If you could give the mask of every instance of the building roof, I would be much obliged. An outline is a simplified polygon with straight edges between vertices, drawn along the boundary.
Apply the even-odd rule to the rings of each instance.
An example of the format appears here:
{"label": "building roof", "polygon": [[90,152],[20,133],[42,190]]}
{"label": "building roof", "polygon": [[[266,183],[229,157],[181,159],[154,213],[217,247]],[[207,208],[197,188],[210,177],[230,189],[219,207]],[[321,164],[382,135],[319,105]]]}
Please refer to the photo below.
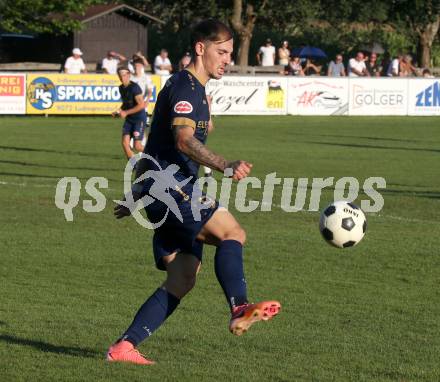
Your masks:
{"label": "building roof", "polygon": [[149,21],[153,21],[164,24],[165,22],[162,20],[128,5],[124,4],[103,4],[99,5],[95,5],[88,7],[83,15],[76,14],[74,18],[84,23],[91,21],[95,19],[103,16],[110,13],[118,11],[129,16],[135,16],[138,18],[145,19]]}

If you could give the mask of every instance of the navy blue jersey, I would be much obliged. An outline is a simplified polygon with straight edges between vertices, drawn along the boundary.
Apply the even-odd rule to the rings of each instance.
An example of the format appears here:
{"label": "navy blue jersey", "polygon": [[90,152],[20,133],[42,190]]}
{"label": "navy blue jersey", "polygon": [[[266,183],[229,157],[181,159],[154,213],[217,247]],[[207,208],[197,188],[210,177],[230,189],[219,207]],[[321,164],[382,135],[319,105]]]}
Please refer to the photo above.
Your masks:
{"label": "navy blue jersey", "polygon": [[[207,136],[210,117],[209,109],[204,85],[197,79],[196,75],[188,70],[184,70],[175,74],[167,80],[166,84],[159,94],[155,107],[148,141],[145,152],[156,159],[163,170],[171,164],[177,164],[180,169],[176,175],[176,179],[185,179],[192,176],[191,182],[196,181],[198,174],[199,164],[181,152],[176,149],[173,133],[173,126],[182,125],[189,126],[194,129],[194,137],[204,144]],[[152,166],[152,169],[157,169]]]}
{"label": "navy blue jersey", "polygon": [[[130,81],[129,85],[126,88],[124,85],[120,85],[119,88],[120,96],[121,94],[122,104],[121,109],[126,110],[134,108],[137,104],[135,97],[138,95],[143,95],[142,91],[140,87],[137,83]],[[143,109],[135,114],[131,114],[126,117],[127,120],[132,122],[139,121],[146,121],[146,114],[145,109]]]}

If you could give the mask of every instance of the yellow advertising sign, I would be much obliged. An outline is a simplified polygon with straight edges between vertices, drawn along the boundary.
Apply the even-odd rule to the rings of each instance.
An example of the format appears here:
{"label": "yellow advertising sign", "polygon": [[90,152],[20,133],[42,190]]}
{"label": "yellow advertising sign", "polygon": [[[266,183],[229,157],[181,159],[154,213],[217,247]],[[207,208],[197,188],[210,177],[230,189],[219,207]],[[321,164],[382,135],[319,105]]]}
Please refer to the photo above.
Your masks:
{"label": "yellow advertising sign", "polygon": [[[121,106],[121,102],[119,90],[120,81],[116,75],[100,74],[83,74],[79,75],[59,74],[28,74],[27,79],[27,93],[26,110],[27,114],[110,114]],[[160,76],[153,75],[151,78],[153,85],[153,93],[149,103],[148,110],[149,114],[152,113],[160,87]]]}

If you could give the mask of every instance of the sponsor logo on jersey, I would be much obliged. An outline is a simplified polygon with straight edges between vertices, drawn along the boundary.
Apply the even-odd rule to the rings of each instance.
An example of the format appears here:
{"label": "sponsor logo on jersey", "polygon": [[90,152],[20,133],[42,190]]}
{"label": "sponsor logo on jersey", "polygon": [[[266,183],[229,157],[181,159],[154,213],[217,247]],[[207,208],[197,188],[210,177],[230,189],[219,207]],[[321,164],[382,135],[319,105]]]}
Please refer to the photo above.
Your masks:
{"label": "sponsor logo on jersey", "polygon": [[179,114],[188,114],[192,112],[193,110],[192,104],[187,101],[179,101],[174,107],[174,111]]}

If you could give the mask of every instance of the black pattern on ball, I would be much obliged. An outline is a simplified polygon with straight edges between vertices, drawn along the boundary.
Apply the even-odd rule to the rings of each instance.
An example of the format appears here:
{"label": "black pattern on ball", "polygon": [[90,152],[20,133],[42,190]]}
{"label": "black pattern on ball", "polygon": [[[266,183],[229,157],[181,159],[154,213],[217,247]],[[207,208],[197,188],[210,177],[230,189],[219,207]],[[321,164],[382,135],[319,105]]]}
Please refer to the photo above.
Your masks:
{"label": "black pattern on ball", "polygon": [[354,220],[350,217],[346,218],[343,218],[342,221],[341,227],[345,229],[345,230],[350,231],[354,228],[355,224]]}
{"label": "black pattern on ball", "polygon": [[324,228],[321,232],[324,238],[329,241],[333,240],[333,234],[328,228]]}
{"label": "black pattern on ball", "polygon": [[332,205],[328,207],[324,212],[325,216],[327,216],[327,217],[331,215],[336,212],[336,207]]}
{"label": "black pattern on ball", "polygon": [[347,203],[351,208],[355,209],[359,209],[359,207],[352,203]]}
{"label": "black pattern on ball", "polygon": [[347,241],[349,242],[345,242],[343,245],[344,248],[353,246],[357,243],[354,241]]}

